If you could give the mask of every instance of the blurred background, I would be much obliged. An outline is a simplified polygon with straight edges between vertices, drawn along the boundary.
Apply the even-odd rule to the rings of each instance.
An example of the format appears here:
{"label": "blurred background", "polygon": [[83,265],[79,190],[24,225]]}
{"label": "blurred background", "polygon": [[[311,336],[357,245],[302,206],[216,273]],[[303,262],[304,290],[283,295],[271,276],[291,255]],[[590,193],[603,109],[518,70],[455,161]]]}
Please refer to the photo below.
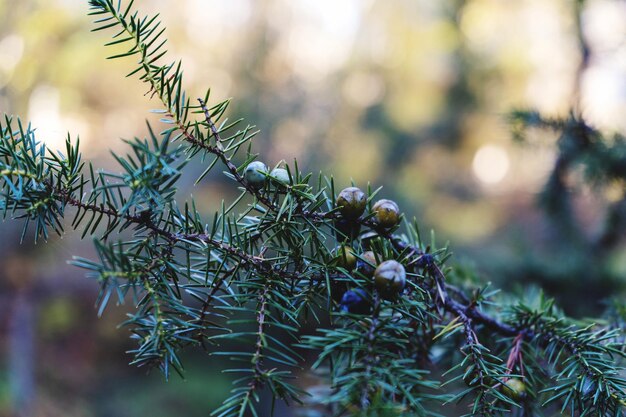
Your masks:
{"label": "blurred background", "polygon": [[[558,298],[566,312],[578,316],[602,313],[604,297],[622,294],[626,276],[626,248],[620,240],[588,264],[588,253],[564,237],[536,202],[554,164],[556,134],[534,131],[528,144],[513,143],[506,115],[515,108],[535,108],[547,116],[564,117],[574,107],[589,123],[607,133],[626,132],[626,2],[618,0],[392,0],[263,0],[154,0],[138,4],[143,12],[160,12],[168,30],[170,59],[183,58],[187,91],[195,98],[212,86],[213,102],[234,97],[231,118],[243,117],[260,128],[255,149],[269,165],[297,158],[302,169],[332,173],[340,189],[353,181],[360,187],[384,185],[382,196],[395,199],[409,218],[415,216],[424,231],[436,230],[439,245],[449,241],[456,261],[476,271],[482,281],[512,290],[536,284]],[[63,416],[204,416],[223,399],[230,387],[225,377],[214,371],[216,360],[201,354],[188,354],[186,380],[175,376],[166,384],[160,374],[130,367],[128,331],[116,328],[132,306],[112,307],[98,320],[94,305],[98,286],[65,262],[74,255],[91,256],[90,244],[71,232],[34,246],[28,238],[20,245],[21,224],[9,220],[1,226],[0,289],[0,417]],[[133,68],[133,62],[105,60],[109,32],[91,33],[86,0],[0,0],[0,111],[31,121],[50,148],[61,148],[67,133],[80,138],[85,158],[104,168],[116,169],[108,150],[125,151],[121,138],[145,137],[149,109],[157,107],[136,79],[122,77]],[[571,182],[575,219],[581,234],[591,240],[602,230],[607,205],[624,198],[624,183],[596,190],[573,178]],[[193,183],[203,167],[195,163],[181,182],[181,199],[193,195],[207,213],[235,194],[217,173],[194,188]]]}

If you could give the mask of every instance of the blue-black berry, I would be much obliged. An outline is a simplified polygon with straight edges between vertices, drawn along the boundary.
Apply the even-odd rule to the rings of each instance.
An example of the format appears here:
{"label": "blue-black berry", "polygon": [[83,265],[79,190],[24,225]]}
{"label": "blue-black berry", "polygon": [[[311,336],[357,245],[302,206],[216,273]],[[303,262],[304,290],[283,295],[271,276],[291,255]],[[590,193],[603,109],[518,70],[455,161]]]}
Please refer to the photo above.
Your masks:
{"label": "blue-black berry", "polygon": [[355,314],[369,314],[371,307],[366,291],[362,289],[358,288],[357,289],[351,290],[346,291],[343,296],[340,303],[340,307],[341,311],[347,312]]}

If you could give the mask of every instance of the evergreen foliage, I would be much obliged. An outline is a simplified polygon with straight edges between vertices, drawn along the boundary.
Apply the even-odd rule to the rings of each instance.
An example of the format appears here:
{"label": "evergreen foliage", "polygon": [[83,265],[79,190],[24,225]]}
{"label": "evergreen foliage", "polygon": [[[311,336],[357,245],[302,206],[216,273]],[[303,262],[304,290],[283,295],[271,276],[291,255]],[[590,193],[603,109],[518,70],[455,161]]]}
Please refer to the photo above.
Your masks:
{"label": "evergreen foliage", "polygon": [[[158,16],[143,16],[132,9],[133,1],[89,0],[97,31],[111,30],[114,38],[107,45],[128,50],[110,57],[136,59],[136,67],[130,74],[146,84],[149,97],[157,101],[166,129],[158,134],[148,125],[148,139],[127,140],[128,155],[115,155],[120,173],[106,172],[82,161],[78,142],[68,138],[64,152],[46,150],[32,127],[6,115],[0,126],[0,165],[3,215],[24,220],[24,239],[30,226],[37,240],[63,231],[68,225],[93,238],[97,259],[74,258],[73,262],[100,283],[99,314],[112,302],[134,304],[135,310],[125,323],[136,341],[132,364],[160,368],[167,378],[173,370],[182,374],[181,350],[192,346],[232,360],[231,372],[239,375],[231,394],[212,416],[261,416],[279,400],[304,408],[310,416],[436,416],[459,402],[467,415],[625,416],[626,382],[624,376],[623,309],[617,302],[602,320],[573,320],[540,293],[530,293],[523,301],[500,294],[450,263],[449,249],[437,246],[433,235],[425,242],[416,222],[380,213],[379,189],[366,188],[365,211],[336,204],[339,191],[331,177],[301,172],[296,162],[279,167],[249,164],[258,159],[251,146],[256,130],[241,120],[229,121],[226,117],[228,102],[209,104],[210,92],[195,100],[183,88],[182,63],[160,63],[166,56],[166,38]],[[558,170],[579,161],[590,179],[602,183],[626,176],[624,137],[607,141],[579,117],[552,121],[532,112],[514,113],[513,124],[520,134],[530,126],[561,131]],[[207,166],[199,181],[219,166],[241,193],[211,216],[201,215],[192,199],[181,202],[176,186],[186,162],[199,157]],[[391,259],[401,263],[406,282],[383,290],[374,278],[376,265]],[[608,216],[607,234],[597,243],[602,246],[624,222],[621,208]],[[320,385],[307,391],[298,377],[308,367]],[[561,170],[555,171],[547,187],[561,189]],[[565,203],[559,198],[544,200],[547,206]]]}
{"label": "evergreen foliage", "polygon": [[[495,270],[515,281],[533,282],[554,295],[564,304],[574,305],[577,295],[584,293],[598,300],[614,297],[624,287],[621,273],[615,269],[613,261],[619,254],[626,224],[626,198],[623,193],[626,170],[626,139],[620,132],[605,136],[592,127],[579,115],[573,112],[565,118],[546,117],[535,111],[524,110],[512,112],[510,118],[514,139],[525,145],[537,146],[536,137],[538,131],[545,132],[554,137],[557,152],[552,168],[537,200],[538,206],[545,215],[548,233],[543,243],[535,246],[531,242],[524,244],[517,259],[505,259]],[[585,221],[576,207],[578,201],[593,196],[593,204],[597,206],[592,227]],[[600,312],[602,307],[591,304],[581,309],[588,314]]]}

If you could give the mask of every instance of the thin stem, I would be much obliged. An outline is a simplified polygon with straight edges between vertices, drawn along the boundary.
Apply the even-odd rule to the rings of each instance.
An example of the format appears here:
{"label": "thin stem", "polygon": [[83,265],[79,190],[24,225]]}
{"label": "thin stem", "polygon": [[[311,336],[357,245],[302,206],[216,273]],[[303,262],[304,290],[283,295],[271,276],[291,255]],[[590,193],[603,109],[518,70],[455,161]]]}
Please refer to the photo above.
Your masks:
{"label": "thin stem", "polygon": [[375,360],[373,353],[374,347],[373,349],[376,331],[378,327],[380,308],[380,299],[377,293],[374,296],[374,304],[371,319],[366,337],[367,348],[367,352],[364,359],[365,365],[365,373],[366,377],[364,379],[365,383],[362,389],[360,403],[361,410],[367,410],[369,406],[370,379],[372,367]]}
{"label": "thin stem", "polygon": [[[206,104],[202,98],[197,98],[204,115],[205,121],[208,126],[215,141],[215,145],[211,145],[194,137],[190,134],[185,134],[189,142],[217,156],[226,167],[235,180],[260,202],[273,212],[278,213],[280,208],[259,189],[250,186],[239,172],[237,168],[226,155],[221,145],[222,141],[219,130],[213,121]],[[298,199],[299,204],[295,214],[300,214],[305,217],[315,221],[321,221],[329,217],[329,213],[323,212],[317,212],[304,210],[301,200]]]}
{"label": "thin stem", "polygon": [[248,386],[248,389],[242,402],[240,407],[239,416],[244,416],[250,402],[253,394],[261,385],[264,372],[262,368],[264,344],[265,325],[267,304],[267,301],[270,285],[265,285],[263,290],[259,296],[258,301],[256,320],[258,324],[257,335],[255,346],[255,351],[252,357],[251,362],[254,367],[254,375]]}
{"label": "thin stem", "polygon": [[[471,303],[465,302],[459,302],[450,297],[448,291],[450,287],[445,281],[445,276],[438,265],[433,261],[425,261],[426,264],[425,269],[434,281],[436,288],[435,298],[440,300],[440,304],[445,310],[458,316],[463,315],[505,336],[513,336],[519,333],[517,329],[486,314]],[[426,255],[422,250],[399,239],[387,236],[396,250],[402,252],[410,250],[415,260]],[[463,293],[454,286],[452,292],[456,294]],[[464,293],[460,298],[464,300],[470,300]]]}
{"label": "thin stem", "polygon": [[200,147],[208,152],[217,156],[226,167],[235,180],[259,201],[265,205],[269,209],[273,211],[278,211],[279,209],[275,204],[275,203],[265,196],[260,190],[253,187],[245,181],[245,179],[239,172],[237,168],[226,155],[221,145],[222,140],[220,136],[220,133],[213,121],[207,108],[205,103],[202,99],[198,98],[201,108],[204,114],[205,120],[215,140],[216,144],[213,146],[201,141],[194,137],[188,138],[189,141],[195,145]]}

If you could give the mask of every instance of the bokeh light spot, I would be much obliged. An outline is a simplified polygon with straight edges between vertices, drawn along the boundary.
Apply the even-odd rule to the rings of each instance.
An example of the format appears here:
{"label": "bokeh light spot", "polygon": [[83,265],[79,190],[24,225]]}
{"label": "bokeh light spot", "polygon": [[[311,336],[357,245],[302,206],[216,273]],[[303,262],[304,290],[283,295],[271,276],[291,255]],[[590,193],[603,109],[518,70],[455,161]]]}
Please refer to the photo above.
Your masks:
{"label": "bokeh light spot", "polygon": [[485,184],[496,184],[503,180],[509,170],[510,162],[507,152],[501,147],[494,145],[484,145],[478,149],[474,156],[472,166],[473,172],[479,181]]}

